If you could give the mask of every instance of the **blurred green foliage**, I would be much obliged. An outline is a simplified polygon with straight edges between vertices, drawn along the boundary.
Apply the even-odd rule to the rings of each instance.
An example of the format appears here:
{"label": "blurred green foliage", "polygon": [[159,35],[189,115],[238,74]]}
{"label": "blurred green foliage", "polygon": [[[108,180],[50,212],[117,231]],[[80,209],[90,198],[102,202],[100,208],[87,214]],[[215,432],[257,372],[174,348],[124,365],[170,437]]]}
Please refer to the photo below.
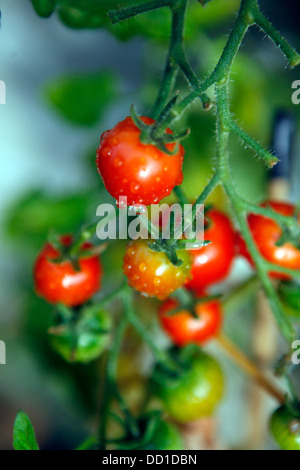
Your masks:
{"label": "blurred green foliage", "polygon": [[36,251],[46,242],[50,228],[54,229],[58,233],[71,233],[84,222],[94,212],[95,196],[91,192],[59,196],[48,195],[39,190],[33,190],[26,194],[10,207],[9,214],[5,222],[6,232],[10,239],[27,251],[32,252],[32,250]]}
{"label": "blurred green foliage", "polygon": [[[138,0],[128,2],[128,0],[54,0],[57,12],[60,19],[65,25],[74,29],[85,29],[104,28],[112,32],[120,39],[126,40],[137,35],[152,38],[162,41],[168,40],[170,29],[170,12],[165,8],[140,15],[133,19],[122,22],[116,26],[112,26],[108,15],[108,11],[132,5],[137,5],[143,3],[143,0]],[[199,3],[195,1],[191,3],[188,13],[187,20],[186,36],[187,40],[192,40],[199,31],[204,30],[208,30],[213,26],[221,24],[233,15],[239,3],[239,0],[214,0],[203,8]],[[32,0],[36,10],[40,16],[47,16],[43,11],[48,11],[44,4],[53,3],[45,0]]]}
{"label": "blurred green foliage", "polygon": [[72,123],[83,126],[90,126],[98,122],[100,117],[117,96],[117,85],[115,76],[111,73],[107,72],[96,72],[87,74],[73,74],[55,79],[45,86],[45,93],[48,100],[63,117]]}

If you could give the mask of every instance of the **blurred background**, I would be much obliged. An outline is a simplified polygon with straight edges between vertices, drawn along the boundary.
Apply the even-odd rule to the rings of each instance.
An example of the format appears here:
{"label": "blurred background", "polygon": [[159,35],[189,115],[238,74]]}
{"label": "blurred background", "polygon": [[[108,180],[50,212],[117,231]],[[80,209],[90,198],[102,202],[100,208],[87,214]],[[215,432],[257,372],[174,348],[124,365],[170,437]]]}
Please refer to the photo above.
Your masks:
{"label": "blurred background", "polygon": [[[95,154],[101,133],[127,115],[133,102],[140,113],[147,114],[155,97],[163,70],[170,25],[169,11],[158,10],[112,28],[106,15],[108,9],[129,4],[125,0],[71,1],[48,19],[38,18],[29,0],[1,0],[0,56],[0,79],[7,83],[6,105],[0,105],[1,133],[0,209],[1,213],[0,238],[0,337],[7,345],[7,365],[0,365],[0,449],[11,449],[13,423],[17,410],[22,409],[31,417],[41,447],[49,449],[71,448],[77,445],[94,429],[98,397],[100,363],[96,361],[87,366],[66,364],[50,347],[47,335],[53,308],[35,296],[32,285],[32,266],[37,253],[45,241],[50,227],[61,233],[77,230],[80,224],[94,220],[97,206],[109,198],[96,171]],[[299,151],[299,128],[300,107],[291,104],[292,82],[300,78],[300,70],[290,71],[282,55],[255,27],[247,36],[234,66],[231,85],[232,112],[244,128],[266,146],[270,146],[274,115],[278,109],[289,110],[296,118],[298,134],[293,153],[295,161],[291,183],[291,199],[299,201],[299,166],[296,159]],[[214,0],[204,8],[195,0],[190,0],[186,36],[189,58],[200,76],[207,74],[218,60],[235,17],[240,0]],[[240,371],[220,356],[227,377],[227,391],[216,420],[216,439],[223,448],[274,447],[272,441],[264,436],[261,442],[253,444],[254,425],[250,419],[251,409],[249,403],[252,387]],[[203,113],[199,106],[193,106],[179,124],[191,126],[192,134],[185,143],[186,153],[183,188],[191,198],[200,193],[212,171],[215,155],[215,121],[213,113]],[[252,200],[259,201],[266,196],[267,177],[264,165],[232,138],[231,149],[233,170],[241,193]],[[300,0],[262,0],[260,5],[274,23],[296,48],[300,49]],[[251,355],[251,331],[254,321],[254,299],[250,298],[242,310],[228,316],[227,326],[232,338]],[[105,273],[104,290],[112,290],[120,281],[124,244],[120,243],[103,254]],[[133,351],[128,347],[123,366],[133,402],[142,380],[136,380],[134,352],[140,345],[134,344]],[[147,300],[143,306],[143,315],[151,327],[156,328],[156,302]],[[226,288],[235,285],[240,278],[249,274],[242,261],[238,260]],[[212,196],[213,202],[226,211],[226,199],[219,189]],[[264,410],[272,410],[276,404],[268,399],[264,404]],[[177,86],[185,92],[186,88],[183,78]]]}

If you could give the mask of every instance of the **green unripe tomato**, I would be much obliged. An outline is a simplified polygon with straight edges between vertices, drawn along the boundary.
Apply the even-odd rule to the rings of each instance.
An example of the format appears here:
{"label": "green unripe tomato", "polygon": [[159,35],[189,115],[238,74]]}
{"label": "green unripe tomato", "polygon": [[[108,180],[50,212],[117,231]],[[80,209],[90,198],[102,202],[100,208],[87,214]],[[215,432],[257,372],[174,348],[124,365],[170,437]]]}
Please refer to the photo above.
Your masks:
{"label": "green unripe tomato", "polygon": [[286,406],[282,406],[276,410],[271,417],[270,426],[271,432],[275,440],[281,449],[286,450],[300,450],[300,418],[295,417],[288,409]]}
{"label": "green unripe tomato", "polygon": [[34,9],[39,16],[44,18],[48,18],[54,12],[56,5],[56,0],[31,0]]}
{"label": "green unripe tomato", "polygon": [[192,355],[189,361],[181,373],[176,379],[164,381],[162,377],[159,381],[154,384],[154,389],[156,393],[162,401],[165,411],[175,420],[183,423],[197,420],[211,415],[223,394],[224,383],[222,371],[216,360],[204,352],[197,350],[197,353]]}
{"label": "green unripe tomato", "polygon": [[87,363],[99,357],[108,345],[109,341],[111,325],[111,319],[107,312],[97,309],[97,312],[93,307],[88,307],[81,312],[78,319],[75,324],[68,324],[62,327],[59,334],[51,334],[51,343],[54,348],[66,361],[71,362]]}

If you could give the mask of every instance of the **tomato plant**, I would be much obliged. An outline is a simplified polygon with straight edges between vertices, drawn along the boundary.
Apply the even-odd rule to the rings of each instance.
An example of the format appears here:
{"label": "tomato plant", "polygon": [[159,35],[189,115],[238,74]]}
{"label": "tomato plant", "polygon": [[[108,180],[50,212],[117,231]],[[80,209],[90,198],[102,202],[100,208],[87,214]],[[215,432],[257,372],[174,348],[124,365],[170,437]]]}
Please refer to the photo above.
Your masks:
{"label": "tomato plant", "polygon": [[127,276],[130,286],[148,296],[154,296],[161,300],[167,298],[170,294],[183,285],[189,276],[191,265],[190,255],[184,250],[179,251],[178,255],[182,262],[182,265],[178,267],[173,265],[164,252],[153,252],[149,247],[147,241],[143,240],[137,240],[129,243],[125,254],[123,267],[125,275]]}
{"label": "tomato plant", "polygon": [[286,450],[300,450],[300,420],[298,415],[298,417],[293,414],[289,410],[286,406],[282,406],[273,413],[270,421],[270,425],[272,434],[276,442],[277,442],[281,449]]}
{"label": "tomato plant", "polygon": [[196,420],[211,415],[222,397],[224,384],[223,375],[219,365],[211,356],[201,351],[183,350],[180,354],[179,358],[182,362],[182,369],[176,377],[170,378],[158,369],[154,378],[154,386],[155,392],[162,401],[164,407],[168,414],[175,420],[182,423]]}
{"label": "tomato plant", "polygon": [[215,299],[209,300],[201,299],[194,304],[194,315],[187,309],[180,309],[177,301],[170,298],[162,304],[159,311],[161,324],[166,332],[170,337],[173,342],[179,346],[183,346],[190,343],[203,344],[217,335],[221,327],[222,321],[222,308],[219,300]]}
{"label": "tomato plant", "polygon": [[[74,306],[82,304],[88,300],[99,290],[101,285],[102,271],[101,265],[98,256],[84,255],[84,251],[91,248],[92,244],[83,244],[81,251],[83,257],[78,260],[78,267],[74,266],[68,259],[58,259],[63,254],[48,243],[41,251],[35,263],[34,270],[34,274],[35,288],[37,293],[51,303],[62,303],[68,306]],[[67,247],[71,244],[71,236],[65,236],[61,238],[62,248]]]}
{"label": "tomato plant", "polygon": [[[219,13],[226,8],[215,0],[153,0],[149,2],[108,1],[32,0],[32,5],[39,16],[46,18],[56,13],[63,24],[75,29],[106,27],[111,32],[116,24],[146,13],[145,21],[132,29],[138,33],[148,21],[145,36],[149,35],[153,22],[161,26],[161,11],[170,13],[172,25],[164,72],[153,104],[145,103],[147,117],[139,115],[134,106],[119,117],[113,128],[102,133],[93,168],[96,177],[96,167],[104,183],[102,212],[106,213],[100,221],[74,228],[74,235],[62,236],[50,234],[49,241],[38,255],[34,267],[35,292],[54,307],[48,331],[53,348],[67,362],[89,363],[99,359],[95,366],[101,386],[98,429],[79,448],[103,450],[182,450],[183,440],[177,427],[168,422],[169,417],[185,434],[191,422],[212,416],[221,400],[224,390],[224,375],[218,362],[203,349],[209,340],[214,339],[213,347],[220,348],[281,405],[271,417],[271,433],[282,448],[300,450],[299,427],[299,400],[290,381],[290,360],[297,329],[293,318],[286,309],[288,298],[292,309],[297,310],[299,302],[300,256],[300,226],[297,208],[292,203],[271,201],[258,205],[241,195],[230,155],[230,138],[234,136],[258,156],[270,170],[280,161],[275,152],[267,150],[239,125],[231,108],[230,91],[233,64],[247,31],[255,24],[278,46],[291,68],[300,64],[300,55],[274,27],[264,14],[257,0],[241,0],[231,32],[218,62],[212,67],[211,58],[219,48],[219,43],[208,52],[210,73],[197,74],[186,52],[186,36],[190,36],[187,24],[195,31],[201,14],[190,15],[197,9]],[[223,312],[243,311],[245,294],[254,286],[252,301],[260,286],[269,301],[274,322],[286,344],[286,350],[275,371],[287,379],[289,395],[269,378],[255,361],[248,358],[243,349],[255,349],[252,333],[255,320],[251,316],[251,327],[246,323],[242,350],[231,340],[239,326],[227,333],[227,321],[222,332]],[[76,125],[95,126],[108,103],[121,94],[114,93],[113,75],[95,72],[87,76],[58,81],[48,88],[48,97],[64,117]],[[195,199],[189,211],[184,211],[191,197],[183,186],[183,164],[192,160],[202,167],[202,154],[211,153],[202,147],[202,138],[207,132],[202,115],[190,120],[186,113],[198,104],[204,112],[215,107],[216,125],[216,156],[206,184],[202,190],[192,187]],[[28,417],[20,412],[15,422],[14,445],[17,449],[39,449]],[[246,257],[256,269],[256,276],[244,282],[235,279],[226,286],[217,284],[229,277],[238,245],[238,253]],[[198,233],[189,236],[197,221],[200,206],[207,203],[216,188],[226,195],[226,215],[217,207],[205,207],[204,243]],[[166,201],[170,219],[170,232],[166,235],[163,225],[150,220],[151,206]],[[130,373],[144,387],[137,401],[126,390],[126,361],[121,361],[130,351]],[[181,141],[189,137],[191,130],[186,126],[200,118],[201,122],[194,137],[197,144],[186,156]],[[162,327],[174,344],[170,349],[165,348],[156,326],[157,299],[165,302],[159,307],[159,317]],[[33,218],[40,207],[27,205],[21,221]],[[170,207],[173,196],[183,217],[179,222]],[[137,230],[132,236],[128,219],[145,229],[145,238]],[[110,270],[121,250],[123,254],[123,273],[120,265]],[[154,358],[144,368],[144,345]],[[132,35],[125,27],[114,34],[124,39]],[[106,198],[109,194],[115,201],[107,211]],[[272,281],[271,276],[290,282],[279,284]],[[119,239],[126,239],[126,247],[117,241],[117,228]],[[151,86],[142,96],[149,100]],[[106,237],[101,238],[98,231],[100,226]],[[234,0],[229,3],[234,9],[238,2]],[[102,290],[103,272],[106,281]],[[101,263],[98,255],[104,251]]]}
{"label": "tomato plant", "polygon": [[[127,118],[119,123],[111,130],[103,133],[97,152],[97,168],[109,193],[118,201],[120,197],[126,197],[128,205],[140,204],[147,205],[158,203],[162,199],[170,194],[174,187],[181,184],[183,179],[182,169],[184,150],[181,145],[174,155],[170,156],[153,144],[147,144],[141,141],[141,132],[131,118]],[[142,116],[142,121],[146,124],[153,124],[154,120]],[[169,151],[174,150],[175,144],[167,144]],[[172,133],[168,128],[167,132]]]}
{"label": "tomato plant", "polygon": [[204,239],[210,241],[210,244],[197,250],[191,250],[191,254],[193,260],[192,264],[191,279],[187,281],[186,286],[191,290],[200,291],[209,286],[224,279],[229,274],[235,254],[234,242],[235,244],[234,231],[230,219],[224,214],[218,210],[213,208],[208,210],[205,215],[206,219],[206,227],[204,233]]}
{"label": "tomato plant", "polygon": [[60,323],[55,327],[50,330],[51,336],[51,343],[54,348],[63,358],[69,362],[75,362],[86,363],[98,358],[108,345],[110,337],[112,323],[110,315],[107,312],[96,307],[85,307],[79,316]]}
{"label": "tomato plant", "polygon": [[[253,214],[248,215],[248,222],[250,230],[256,245],[262,256],[269,261],[280,266],[293,269],[300,269],[300,250],[293,242],[288,240],[288,234],[285,235],[286,241],[283,238],[283,231],[279,224],[274,220],[261,215]],[[262,204],[262,207],[269,207],[277,213],[285,217],[296,217],[296,209],[294,205],[288,203],[273,201],[268,201]],[[238,237],[238,251],[243,256],[253,265],[253,261],[246,247],[244,240]],[[272,272],[272,277],[286,279],[288,276],[282,273]]]}

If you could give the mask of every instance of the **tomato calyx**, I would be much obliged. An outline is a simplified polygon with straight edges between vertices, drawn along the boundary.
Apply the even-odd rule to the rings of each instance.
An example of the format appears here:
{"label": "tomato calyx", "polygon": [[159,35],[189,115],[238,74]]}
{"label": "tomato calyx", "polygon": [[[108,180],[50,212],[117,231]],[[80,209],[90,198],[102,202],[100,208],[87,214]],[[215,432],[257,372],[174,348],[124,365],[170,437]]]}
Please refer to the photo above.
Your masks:
{"label": "tomato calyx", "polygon": [[59,303],[56,308],[53,326],[48,329],[48,332],[51,337],[53,348],[69,362],[88,362],[99,356],[108,344],[111,331],[111,320],[107,313],[96,304],[81,306],[71,308]]}
{"label": "tomato calyx", "polygon": [[291,243],[295,248],[300,249],[300,232],[299,227],[298,225],[297,230],[293,231],[292,231],[288,228],[284,228],[280,237],[275,243],[276,246],[279,247],[283,246],[286,243]]}
{"label": "tomato calyx", "polygon": [[51,231],[48,236],[48,243],[57,251],[57,255],[47,259],[52,263],[57,264],[61,264],[68,261],[73,267],[74,271],[78,272],[80,271],[79,260],[81,259],[88,258],[99,255],[104,251],[107,245],[103,244],[98,246],[92,246],[85,242],[92,237],[91,236],[90,232],[83,231],[79,236],[75,237],[68,235],[61,236]]}
{"label": "tomato calyx", "polygon": [[171,363],[175,365],[173,369],[169,365],[162,362],[157,362],[154,369],[152,376],[152,385],[155,391],[156,386],[160,386],[169,387],[181,381],[182,376],[190,366],[194,359],[198,357],[201,352],[201,348],[195,344],[190,344],[184,347],[172,346],[168,351],[168,355],[170,358]]}
{"label": "tomato calyx", "polygon": [[200,293],[195,297],[189,292],[185,289],[179,289],[173,294],[177,301],[176,306],[166,313],[166,316],[172,316],[184,310],[189,312],[193,318],[200,321],[201,317],[196,312],[196,307],[197,305],[215,300],[219,300],[223,295],[219,294],[208,295],[204,293]]}
{"label": "tomato calyx", "polygon": [[136,111],[134,105],[131,106],[130,113],[131,117],[137,128],[141,131],[140,140],[143,144],[156,146],[159,150],[166,154],[170,156],[176,155],[179,150],[179,142],[183,140],[188,137],[190,133],[190,129],[185,130],[181,133],[173,134],[167,134],[164,130],[163,135],[161,135],[160,128],[166,118],[177,101],[178,95],[176,95],[167,105],[158,118],[153,124],[145,124],[141,118]]}
{"label": "tomato calyx", "polygon": [[187,247],[191,248],[191,246],[196,248],[200,248],[210,243],[210,241],[200,241],[195,239],[189,240],[168,240],[161,238],[157,240],[149,242],[148,246],[151,251],[158,252],[164,252],[171,263],[176,267],[180,267],[183,263],[181,259],[177,256],[177,250],[187,250]]}
{"label": "tomato calyx", "polygon": [[132,416],[131,417],[134,422],[135,426],[134,430],[131,429],[127,422],[122,420],[119,415],[115,417],[117,422],[122,424],[124,434],[121,438],[108,441],[113,445],[116,450],[181,450],[183,447],[183,443],[180,434],[175,425],[174,425],[163,419],[162,412],[161,410],[152,410],[136,418]]}
{"label": "tomato calyx", "polygon": [[157,410],[152,410],[152,411],[134,420],[135,424],[134,430],[130,427],[126,421],[122,422],[124,429],[124,436],[121,438],[112,442],[116,444],[118,450],[131,450],[142,449],[148,446],[155,434],[157,427],[162,419],[162,415],[161,411]]}

